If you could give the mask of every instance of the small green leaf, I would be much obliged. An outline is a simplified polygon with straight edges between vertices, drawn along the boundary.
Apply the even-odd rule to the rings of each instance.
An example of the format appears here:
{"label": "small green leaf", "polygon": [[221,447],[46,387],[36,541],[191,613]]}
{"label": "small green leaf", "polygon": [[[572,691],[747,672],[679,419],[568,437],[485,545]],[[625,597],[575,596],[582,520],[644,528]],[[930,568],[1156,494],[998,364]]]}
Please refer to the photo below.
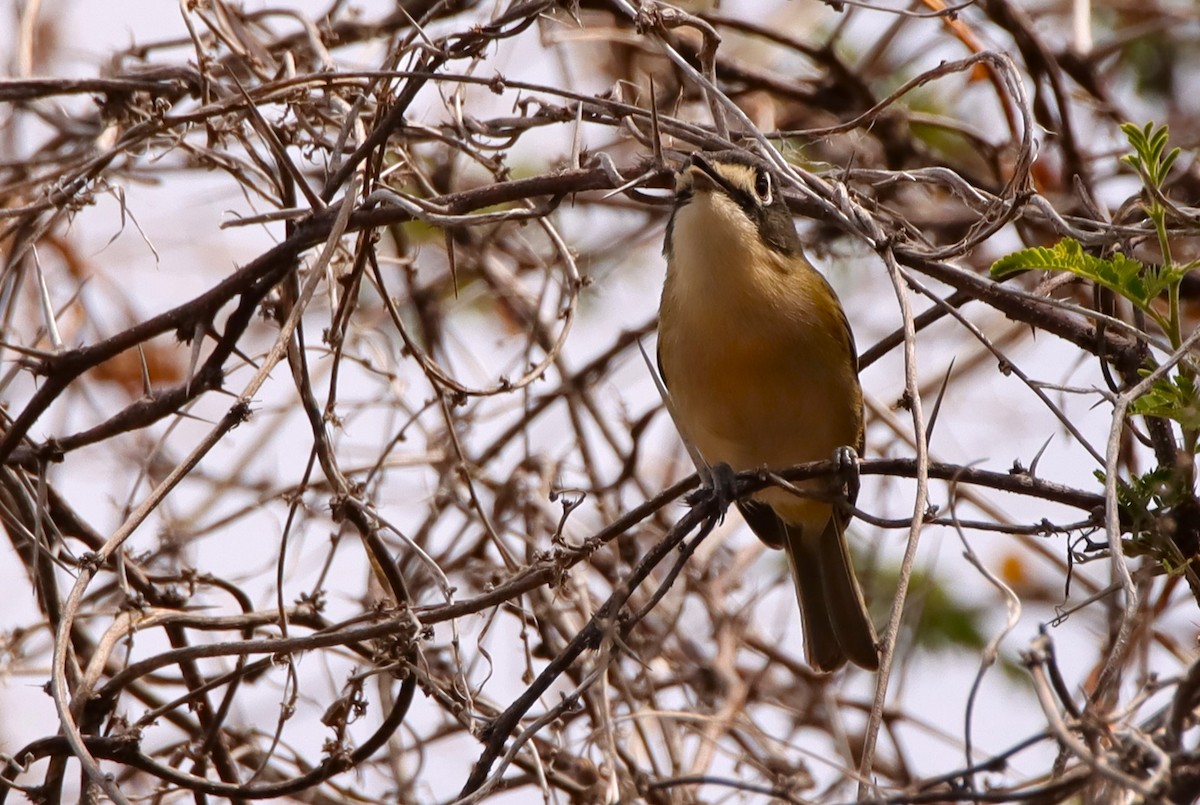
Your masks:
{"label": "small green leaf", "polygon": [[1125,135],[1134,153],[1122,157],[1121,161],[1133,168],[1148,187],[1161,188],[1180,152],[1179,148],[1166,150],[1169,139],[1169,130],[1167,126],[1156,127],[1152,121],[1140,128],[1131,123],[1122,124],[1120,128]]}
{"label": "small green leaf", "polygon": [[1165,180],[1171,168],[1181,152],[1181,148],[1177,147],[1170,151],[1161,163],[1161,174],[1163,179]]}

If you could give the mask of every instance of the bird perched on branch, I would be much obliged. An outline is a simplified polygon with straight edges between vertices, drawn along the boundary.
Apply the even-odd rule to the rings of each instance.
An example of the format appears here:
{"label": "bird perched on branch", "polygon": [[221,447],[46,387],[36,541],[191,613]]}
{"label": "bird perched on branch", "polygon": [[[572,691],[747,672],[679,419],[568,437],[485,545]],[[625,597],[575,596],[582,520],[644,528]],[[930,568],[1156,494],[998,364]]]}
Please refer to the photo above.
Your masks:
{"label": "bird perched on branch", "polygon": [[[709,466],[726,465],[734,470],[777,469],[834,456],[852,464],[863,443],[863,405],[853,336],[834,290],[804,256],[795,226],[774,173],[766,163],[743,152],[695,152],[676,176],[675,201],[663,248],[669,265],[660,305],[658,358],[671,410],[682,435]],[[807,662],[818,671],[832,671],[850,661],[868,670],[878,668],[876,638],[852,564],[844,534],[847,517],[826,500],[804,498],[774,486],[737,503],[742,515],[761,541],[786,551],[800,606]],[[829,484],[816,480],[800,484],[806,491],[825,492]]]}

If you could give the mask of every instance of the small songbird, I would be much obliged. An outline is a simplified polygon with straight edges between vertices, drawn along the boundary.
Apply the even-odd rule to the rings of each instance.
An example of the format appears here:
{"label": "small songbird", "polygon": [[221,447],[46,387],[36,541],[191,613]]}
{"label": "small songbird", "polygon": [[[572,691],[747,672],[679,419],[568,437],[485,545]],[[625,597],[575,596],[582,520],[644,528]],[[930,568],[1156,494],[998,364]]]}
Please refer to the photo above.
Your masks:
{"label": "small songbird", "polygon": [[[804,256],[795,225],[774,174],[764,161],[740,152],[695,152],[676,176],[675,199],[664,246],[668,269],[660,306],[658,360],[677,427],[709,466],[725,464],[734,470],[778,469],[831,457],[849,447],[861,452],[864,436],[862,396],[852,333],[834,290]],[[745,519],[761,541],[786,551],[799,602],[808,664],[819,671],[833,671],[848,660],[868,670],[878,668],[877,638],[852,566],[844,533],[847,518],[830,504],[773,487],[737,504]],[[827,491],[829,482],[819,480],[800,485],[808,491]]]}

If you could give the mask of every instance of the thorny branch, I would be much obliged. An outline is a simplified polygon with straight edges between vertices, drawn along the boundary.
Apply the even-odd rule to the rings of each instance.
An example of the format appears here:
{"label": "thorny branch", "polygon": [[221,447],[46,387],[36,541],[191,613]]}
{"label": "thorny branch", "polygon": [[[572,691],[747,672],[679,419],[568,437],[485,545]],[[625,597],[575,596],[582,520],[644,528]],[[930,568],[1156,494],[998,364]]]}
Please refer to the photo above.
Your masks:
{"label": "thorny branch", "polygon": [[[12,41],[11,78],[0,80],[0,351],[0,514],[12,556],[1,659],[5,713],[26,706],[14,693],[44,682],[56,708],[4,726],[0,799],[167,796],[472,802],[507,795],[587,802],[811,801],[928,802],[1192,801],[1200,792],[1195,629],[1200,507],[1190,486],[1139,510],[1127,500],[1149,469],[1192,479],[1192,456],[1179,426],[1130,408],[1157,379],[1196,372],[1195,332],[1176,349],[1143,317],[1075,282],[1026,276],[997,283],[986,268],[1009,251],[1071,237],[1097,257],[1120,252],[1155,264],[1159,234],[1139,203],[1116,125],[1150,107],[1183,136],[1184,157],[1154,198],[1168,211],[1171,250],[1196,254],[1195,120],[1171,65],[1200,50],[1192,27],[1163,6],[1091,19],[1068,40],[1066,12],[993,2],[899,10],[872,3],[778,3],[754,16],[623,0],[395,3],[381,11],[334,2],[321,15],[213,0],[182,4],[178,25],[117,52],[99,75],[62,75],[43,4],[26,4]],[[874,702],[859,672],[823,678],[803,666],[787,575],[693,477],[640,353],[652,335],[663,228],[676,159],[695,148],[750,148],[776,164],[809,251],[838,287],[858,336],[872,417],[855,518],[857,561],[879,613],[893,607]],[[825,462],[739,475],[738,494],[830,472]],[[943,526],[972,541],[968,561],[937,553]]]}

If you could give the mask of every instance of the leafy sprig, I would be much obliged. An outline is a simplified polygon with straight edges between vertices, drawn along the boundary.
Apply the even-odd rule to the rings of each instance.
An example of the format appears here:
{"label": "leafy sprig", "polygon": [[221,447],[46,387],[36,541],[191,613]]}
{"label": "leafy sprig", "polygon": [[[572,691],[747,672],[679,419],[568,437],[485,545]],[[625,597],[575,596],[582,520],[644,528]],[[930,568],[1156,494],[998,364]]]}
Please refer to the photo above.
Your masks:
{"label": "leafy sprig", "polygon": [[[998,279],[1026,270],[1037,269],[1070,273],[1096,283],[1129,300],[1155,322],[1167,336],[1173,347],[1178,347],[1183,341],[1178,292],[1184,276],[1195,264],[1179,266],[1172,260],[1166,223],[1168,212],[1162,191],[1171,169],[1181,152],[1179,148],[1167,150],[1168,128],[1147,123],[1143,128],[1128,122],[1120,127],[1133,150],[1120,159],[1136,171],[1144,186],[1146,193],[1141,205],[1154,226],[1163,259],[1159,266],[1150,265],[1119,252],[1106,259],[1086,253],[1078,241],[1066,237],[1050,248],[1036,247],[1017,251],[996,261],[991,268],[991,275]],[[1152,304],[1166,292],[1168,300],[1167,312],[1162,311]]]}
{"label": "leafy sprig", "polygon": [[[1179,148],[1168,148],[1168,128],[1150,123],[1140,126],[1129,123],[1120,126],[1132,150],[1120,160],[1136,172],[1144,188],[1139,203],[1154,228],[1162,259],[1159,265],[1150,265],[1120,251],[1104,258],[1087,253],[1079,242],[1067,237],[1050,247],[1026,248],[997,260],[990,269],[993,278],[1001,279],[1022,271],[1034,269],[1069,273],[1090,281],[1126,299],[1163,331],[1174,349],[1178,349],[1184,340],[1178,293],[1184,276],[1196,263],[1176,264],[1171,253],[1167,222],[1174,209],[1163,192],[1170,174],[1181,152]],[[1159,517],[1195,504],[1191,461],[1177,466],[1160,467],[1118,485],[1124,526],[1134,534],[1153,534]],[[1184,361],[1172,376],[1163,377],[1129,406],[1129,414],[1167,419],[1179,424],[1185,455],[1195,455],[1200,431],[1200,392],[1192,365]],[[1150,540],[1147,550],[1171,564],[1178,562],[1169,540]],[[1165,294],[1168,303],[1165,307],[1159,302]],[[1142,376],[1153,370],[1147,367]]]}
{"label": "leafy sprig", "polygon": [[[1177,348],[1183,341],[1179,304],[1179,287],[1185,275],[1196,263],[1177,265],[1172,258],[1167,227],[1167,219],[1170,209],[1162,190],[1181,151],[1178,147],[1167,150],[1168,128],[1148,123],[1141,127],[1127,122],[1120,127],[1133,150],[1120,160],[1135,170],[1143,184],[1145,192],[1140,204],[1154,227],[1162,256],[1161,265],[1150,265],[1120,252],[1104,258],[1088,254],[1077,240],[1064,238],[1050,248],[1036,247],[1017,251],[996,261],[991,268],[991,275],[999,280],[1021,271],[1035,269],[1070,273],[1093,282],[1127,299],[1156,323],[1167,336],[1172,346]],[[1165,293],[1169,303],[1165,312],[1153,303]]]}
{"label": "leafy sprig", "polygon": [[1036,269],[1065,272],[1087,279],[1124,297],[1149,316],[1166,331],[1171,322],[1152,305],[1154,301],[1181,279],[1172,272],[1166,272],[1119,253],[1110,258],[1101,258],[1086,253],[1079,241],[1065,237],[1052,247],[1033,247],[1013,253],[997,260],[990,269],[993,278],[1001,279],[1023,271]]}
{"label": "leafy sprig", "polygon": [[1168,152],[1164,150],[1168,141],[1168,126],[1156,127],[1150,121],[1140,128],[1132,123],[1121,124],[1121,128],[1134,151],[1120,160],[1135,169],[1146,187],[1161,191],[1171,169],[1181,152],[1181,148],[1177,147]]}

